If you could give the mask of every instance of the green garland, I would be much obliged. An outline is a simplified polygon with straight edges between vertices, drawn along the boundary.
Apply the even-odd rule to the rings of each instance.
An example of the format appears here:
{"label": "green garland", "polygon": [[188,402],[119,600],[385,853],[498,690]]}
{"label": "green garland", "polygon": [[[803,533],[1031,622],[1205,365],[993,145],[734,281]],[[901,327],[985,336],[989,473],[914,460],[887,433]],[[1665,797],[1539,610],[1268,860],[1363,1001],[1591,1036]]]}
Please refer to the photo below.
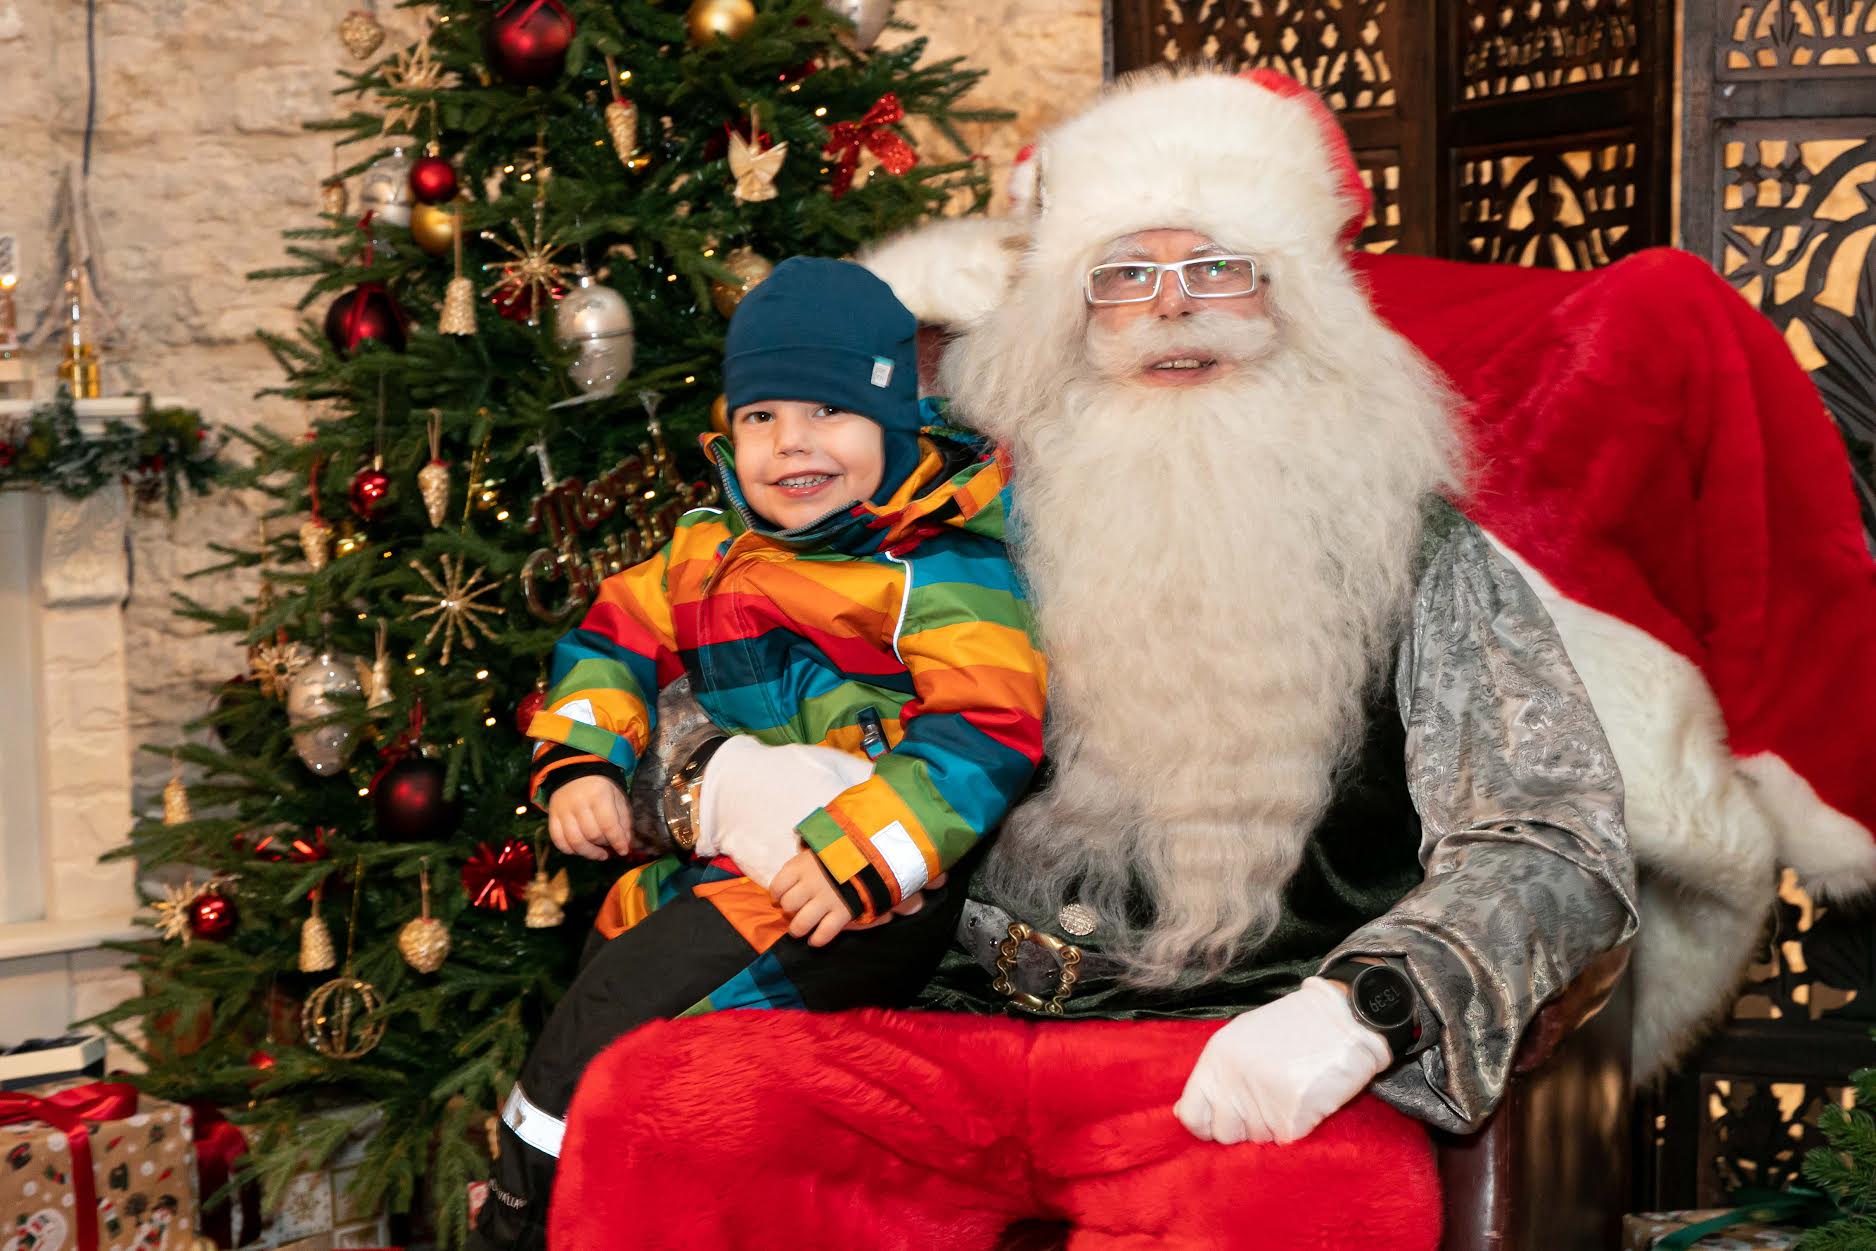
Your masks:
{"label": "green garland", "polygon": [[204,494],[225,469],[219,459],[220,439],[213,438],[198,412],[180,408],[156,409],[146,396],[136,424],[112,418],[97,435],[88,435],[80,428],[73,398],[63,387],[55,399],[15,422],[0,426],[0,490],[36,488],[56,491],[72,499],[84,498],[117,481],[127,485],[138,503],[152,503],[161,497],[171,515],[175,516],[184,486],[196,494]]}

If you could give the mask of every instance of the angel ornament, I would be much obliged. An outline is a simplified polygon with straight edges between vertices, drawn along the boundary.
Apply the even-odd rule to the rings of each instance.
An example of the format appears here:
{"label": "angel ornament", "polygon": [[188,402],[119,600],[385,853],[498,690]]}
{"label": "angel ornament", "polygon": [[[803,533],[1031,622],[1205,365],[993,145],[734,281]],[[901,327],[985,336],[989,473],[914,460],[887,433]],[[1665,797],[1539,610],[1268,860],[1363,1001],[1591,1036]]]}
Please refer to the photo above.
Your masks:
{"label": "angel ornament", "polygon": [[759,202],[775,199],[778,194],[774,182],[788,153],[785,141],[763,150],[756,111],[751,109],[748,140],[731,128],[728,140],[728,161],[734,180],[734,196],[738,201]]}

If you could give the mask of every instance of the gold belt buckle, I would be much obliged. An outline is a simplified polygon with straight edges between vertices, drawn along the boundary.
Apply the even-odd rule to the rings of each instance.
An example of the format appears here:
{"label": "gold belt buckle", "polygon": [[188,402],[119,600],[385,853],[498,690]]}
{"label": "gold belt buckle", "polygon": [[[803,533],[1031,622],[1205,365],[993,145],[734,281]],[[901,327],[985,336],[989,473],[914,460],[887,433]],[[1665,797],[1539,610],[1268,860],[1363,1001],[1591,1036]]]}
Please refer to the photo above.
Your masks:
{"label": "gold belt buckle", "polygon": [[[1021,921],[1013,921],[1008,928],[1008,937],[998,946],[997,975],[991,989],[1005,995],[1022,1008],[1042,1015],[1064,1016],[1063,1004],[1072,994],[1079,977],[1078,967],[1082,957],[1080,948],[1050,934],[1040,931]],[[1054,994],[1047,999],[1019,990],[1014,982],[1019,948],[1025,942],[1033,943],[1050,954],[1058,963],[1058,982]]]}

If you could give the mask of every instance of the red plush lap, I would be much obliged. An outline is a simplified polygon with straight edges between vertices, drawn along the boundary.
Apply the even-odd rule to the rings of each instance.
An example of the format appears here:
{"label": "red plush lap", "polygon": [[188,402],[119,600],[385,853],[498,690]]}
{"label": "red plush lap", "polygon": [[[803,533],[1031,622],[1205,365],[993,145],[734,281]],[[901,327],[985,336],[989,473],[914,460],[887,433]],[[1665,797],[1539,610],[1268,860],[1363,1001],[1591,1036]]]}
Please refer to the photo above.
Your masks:
{"label": "red plush lap", "polygon": [[589,1070],[571,1109],[550,1224],[555,1248],[829,1246],[991,1248],[1010,1222],[1029,1217],[1069,1221],[1072,1247],[1312,1248],[1354,1245],[1407,1249],[1435,1247],[1440,1226],[1437,1182],[1430,1145],[1418,1125],[1371,1098],[1356,1101],[1298,1145],[1222,1147],[1196,1141],[1173,1117],[1170,1108],[1214,1022],[1045,1024],[936,1014],[739,1012],[646,1027],[605,1051]]}

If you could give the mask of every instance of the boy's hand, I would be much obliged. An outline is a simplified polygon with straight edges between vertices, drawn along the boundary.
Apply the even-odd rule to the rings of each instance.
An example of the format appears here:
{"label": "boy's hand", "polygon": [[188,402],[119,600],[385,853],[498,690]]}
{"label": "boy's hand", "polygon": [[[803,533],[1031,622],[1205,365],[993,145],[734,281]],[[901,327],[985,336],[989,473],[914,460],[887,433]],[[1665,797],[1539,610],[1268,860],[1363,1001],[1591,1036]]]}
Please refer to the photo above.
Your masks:
{"label": "boy's hand", "polygon": [[631,818],[626,796],[616,783],[603,776],[593,775],[572,780],[559,787],[549,800],[549,833],[554,846],[564,853],[594,860],[604,860],[613,852],[623,856],[631,851]]}
{"label": "boy's hand", "polygon": [[852,914],[821,865],[818,857],[812,850],[804,850],[787,861],[770,882],[770,894],[782,910],[791,916],[790,935],[806,939],[811,947],[825,946],[852,922]]}

